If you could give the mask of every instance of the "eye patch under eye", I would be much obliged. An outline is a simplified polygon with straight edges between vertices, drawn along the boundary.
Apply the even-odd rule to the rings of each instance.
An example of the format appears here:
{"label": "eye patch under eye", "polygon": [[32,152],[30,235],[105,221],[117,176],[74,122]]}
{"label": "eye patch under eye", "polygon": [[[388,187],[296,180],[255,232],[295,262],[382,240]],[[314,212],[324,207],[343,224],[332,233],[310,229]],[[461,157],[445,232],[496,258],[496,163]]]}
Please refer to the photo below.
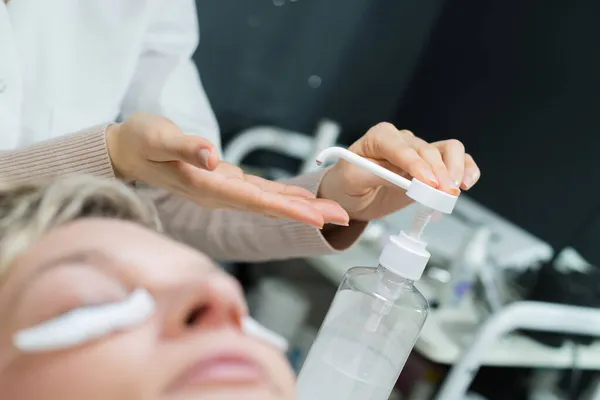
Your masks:
{"label": "eye patch under eye", "polygon": [[155,307],[155,301],[146,289],[136,289],[124,301],[98,306],[77,308],[65,314],[30,328],[19,331],[14,335],[13,340],[15,347],[24,352],[42,352],[70,348],[115,332],[123,330],[140,324],[153,314]]}
{"label": "eye patch under eye", "polygon": [[[13,337],[13,342],[16,348],[24,352],[44,352],[70,348],[140,324],[152,315],[155,309],[155,300],[146,289],[137,289],[123,301],[100,306],[86,307],[77,308],[65,314],[30,328],[19,331]],[[252,336],[264,341],[285,352],[288,346],[286,339],[276,333],[269,330],[247,315],[242,322],[242,329],[246,335]]]}
{"label": "eye patch under eye", "polygon": [[288,343],[286,339],[282,336],[270,330],[262,325],[252,318],[247,316],[242,319],[242,329],[246,335],[252,336],[269,344],[283,352],[286,352],[288,348]]}

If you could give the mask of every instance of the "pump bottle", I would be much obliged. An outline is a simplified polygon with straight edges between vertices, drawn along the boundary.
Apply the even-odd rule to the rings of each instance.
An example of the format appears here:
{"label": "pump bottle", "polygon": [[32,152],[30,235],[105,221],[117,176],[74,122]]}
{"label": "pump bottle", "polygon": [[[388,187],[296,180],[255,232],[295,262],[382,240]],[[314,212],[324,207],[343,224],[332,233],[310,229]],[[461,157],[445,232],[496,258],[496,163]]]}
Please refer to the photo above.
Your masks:
{"label": "pump bottle", "polygon": [[297,384],[298,400],[387,400],[427,318],[429,308],[427,301],[413,284],[421,277],[430,256],[420,235],[435,211],[451,213],[458,197],[437,190],[415,179],[410,181],[343,148],[334,147],[322,151],[317,158],[318,165],[337,157],[360,166],[385,179],[405,189],[407,195],[421,205],[411,228],[389,238],[380,256],[378,267],[356,267],[349,269],[343,278],[333,301],[300,373]]}

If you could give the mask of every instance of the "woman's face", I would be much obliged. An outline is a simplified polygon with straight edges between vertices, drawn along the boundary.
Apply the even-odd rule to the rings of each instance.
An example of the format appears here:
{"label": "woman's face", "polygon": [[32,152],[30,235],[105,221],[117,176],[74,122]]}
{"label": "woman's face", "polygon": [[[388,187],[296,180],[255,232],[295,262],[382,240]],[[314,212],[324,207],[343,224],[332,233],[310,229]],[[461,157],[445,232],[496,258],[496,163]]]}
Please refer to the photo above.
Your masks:
{"label": "woman's face", "polygon": [[[240,316],[245,313],[245,304],[237,284],[198,252],[134,224],[116,220],[89,219],[78,221],[53,230],[32,246],[13,263],[8,274],[0,283],[0,391],[6,399],[75,400],[181,400],[185,399],[206,400],[262,400],[294,398],[294,377],[282,354],[269,346],[242,334],[240,328]],[[156,309],[152,317],[141,325],[71,349],[37,354],[23,354],[12,346],[12,335],[19,330],[33,326],[76,308],[123,300],[134,288],[146,288],[156,299]]]}

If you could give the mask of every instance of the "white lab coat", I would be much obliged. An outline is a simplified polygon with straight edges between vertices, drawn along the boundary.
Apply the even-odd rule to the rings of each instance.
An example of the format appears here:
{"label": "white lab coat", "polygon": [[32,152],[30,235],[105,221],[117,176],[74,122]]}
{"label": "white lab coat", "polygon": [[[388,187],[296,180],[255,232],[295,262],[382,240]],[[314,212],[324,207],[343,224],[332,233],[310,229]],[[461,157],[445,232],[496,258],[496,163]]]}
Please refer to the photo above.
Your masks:
{"label": "white lab coat", "polygon": [[176,122],[186,133],[202,135],[220,147],[218,126],[203,88],[196,68],[191,58],[198,44],[198,30],[195,0],[11,0],[7,6],[0,0],[0,150],[10,150],[98,124],[113,121],[137,111],[145,111],[164,115]]}

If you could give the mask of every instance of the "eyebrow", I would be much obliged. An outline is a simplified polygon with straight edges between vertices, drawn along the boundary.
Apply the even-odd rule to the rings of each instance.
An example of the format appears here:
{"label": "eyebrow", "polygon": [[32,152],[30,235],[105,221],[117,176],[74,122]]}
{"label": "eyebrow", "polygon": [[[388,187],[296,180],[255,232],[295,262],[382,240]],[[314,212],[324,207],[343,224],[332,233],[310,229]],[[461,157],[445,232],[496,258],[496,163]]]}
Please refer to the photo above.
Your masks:
{"label": "eyebrow", "polygon": [[67,264],[84,263],[90,263],[96,266],[102,266],[115,263],[115,259],[106,253],[96,249],[83,249],[50,259],[38,265],[35,270],[31,275],[33,276],[41,274],[50,269]]}
{"label": "eyebrow", "polygon": [[67,264],[73,264],[83,262],[87,262],[95,264],[107,264],[116,261],[111,256],[97,249],[83,249],[85,250],[80,250],[48,260],[38,265],[34,274],[39,274],[39,272],[59,266]]}

